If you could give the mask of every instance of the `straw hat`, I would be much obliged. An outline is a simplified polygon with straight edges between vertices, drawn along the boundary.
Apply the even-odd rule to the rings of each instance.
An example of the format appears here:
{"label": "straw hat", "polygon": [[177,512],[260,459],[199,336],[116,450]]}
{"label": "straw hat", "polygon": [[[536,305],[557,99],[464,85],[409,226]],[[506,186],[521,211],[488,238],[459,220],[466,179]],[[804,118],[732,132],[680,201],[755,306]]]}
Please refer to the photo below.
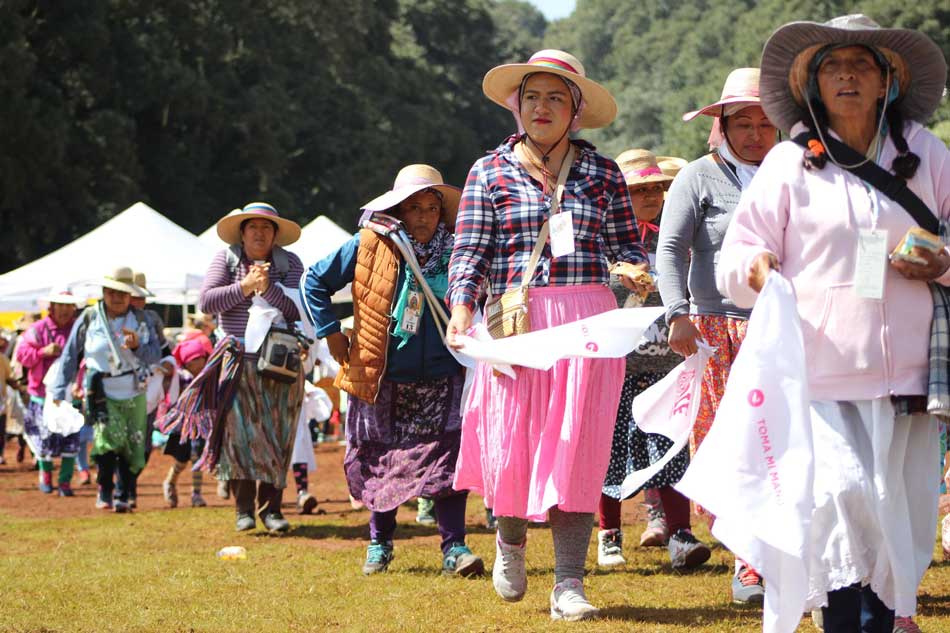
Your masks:
{"label": "straw hat", "polygon": [[148,290],[147,287],[146,276],[144,272],[134,272],[133,277],[133,284],[138,287],[141,292],[135,295],[135,296],[143,298],[148,297],[154,297],[154,293]]}
{"label": "straw hat", "polygon": [[138,296],[143,290],[134,284],[134,277],[132,269],[128,267],[118,267],[109,274],[105,275],[101,283],[101,287],[116,290]]}
{"label": "straw hat", "polygon": [[526,63],[506,64],[495,67],[488,71],[483,80],[483,91],[489,99],[507,109],[512,109],[508,102],[510,96],[518,90],[525,75],[540,72],[551,73],[568,79],[576,84],[581,92],[584,105],[579,114],[577,122],[581,128],[599,128],[610,124],[617,115],[617,104],[610,92],[600,84],[587,78],[584,67],[578,59],[568,53],[552,49],[535,52]]}
{"label": "straw hat", "polygon": [[269,204],[261,202],[253,202],[240,209],[235,209],[229,213],[216,224],[216,230],[219,237],[226,243],[232,245],[241,244],[241,233],[240,229],[241,223],[247,220],[258,218],[270,220],[277,225],[277,233],[275,237],[275,245],[286,246],[297,241],[300,237],[301,229],[298,224],[290,220],[280,217],[275,208]]}
{"label": "straw hat", "polygon": [[67,305],[82,306],[85,301],[74,295],[68,287],[64,286],[65,287],[54,288],[49,295],[42,300],[50,305],[54,303]]}
{"label": "straw hat", "polygon": [[688,164],[687,160],[679,157],[657,156],[656,159],[658,165],[662,172],[667,175],[675,178],[679,171]]}
{"label": "straw hat", "polygon": [[450,231],[454,231],[455,224],[461,193],[459,188],[444,183],[441,173],[433,167],[425,164],[412,164],[402,168],[397,174],[392,189],[368,202],[361,209],[367,212],[379,212],[388,210],[396,206],[414,194],[427,189],[434,189],[442,193],[443,221]]}
{"label": "straw hat", "polygon": [[654,182],[662,183],[666,185],[673,181],[673,177],[664,173],[658,164],[658,159],[653,153],[645,149],[632,149],[624,152],[617,157],[616,161],[622,172],[626,183],[628,187]]}
{"label": "straw hat", "polygon": [[761,90],[763,107],[768,117],[776,126],[785,131],[801,120],[809,120],[801,92],[807,83],[807,68],[814,55],[825,45],[847,46],[858,45],[872,47],[882,53],[891,65],[900,90],[896,105],[907,119],[926,123],[939,105],[947,79],[947,63],[940,48],[926,34],[910,29],[885,29],[864,15],[854,14],[835,18],[825,23],[805,22],[791,22],[777,29],[767,41],[763,50]]}
{"label": "straw hat", "polygon": [[760,103],[759,88],[760,70],[756,68],[740,68],[732,70],[727,77],[719,100],[700,109],[688,112],[682,116],[684,121],[689,121],[702,114],[707,116],[720,117],[724,106],[738,104],[756,105]]}

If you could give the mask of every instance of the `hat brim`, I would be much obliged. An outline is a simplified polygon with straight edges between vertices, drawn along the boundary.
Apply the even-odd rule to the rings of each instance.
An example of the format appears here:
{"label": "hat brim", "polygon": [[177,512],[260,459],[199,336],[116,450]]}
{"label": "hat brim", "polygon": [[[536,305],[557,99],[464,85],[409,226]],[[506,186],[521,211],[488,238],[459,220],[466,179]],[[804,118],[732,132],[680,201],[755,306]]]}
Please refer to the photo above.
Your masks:
{"label": "hat brim", "polygon": [[700,109],[685,113],[681,118],[685,121],[689,121],[701,115],[716,117],[720,117],[723,106],[744,103],[753,106],[761,104],[760,98],[748,96],[739,96],[735,97],[728,97]]}
{"label": "hat brim", "polygon": [[146,298],[152,297],[156,296],[144,286],[136,286],[138,292],[133,295],[139,298]]}
{"label": "hat brim", "polygon": [[617,104],[611,93],[602,85],[579,74],[557,68],[524,63],[500,65],[488,71],[483,80],[483,91],[489,99],[506,109],[510,109],[506,101],[514,91],[518,89],[525,75],[535,73],[546,73],[561,76],[575,83],[580,89],[585,105],[577,121],[580,127],[589,129],[605,127],[615,119],[617,114]]}
{"label": "hat brim", "polygon": [[381,195],[362,206],[361,210],[368,212],[382,212],[392,209],[416,193],[429,189],[434,189],[442,193],[443,221],[449,230],[454,231],[461,195],[461,190],[454,186],[446,184],[413,184],[389,191]]}
{"label": "hat brim", "polygon": [[800,121],[808,119],[808,113],[794,98],[789,79],[791,68],[801,53],[814,45],[862,45],[891,50],[902,58],[909,74],[908,83],[909,89],[903,92],[898,104],[905,118],[925,124],[939,105],[947,79],[947,65],[940,48],[924,33],[907,29],[843,29],[812,22],[792,22],[777,29],[766,42],[761,59],[760,93],[763,109],[772,123],[785,132]]}
{"label": "hat brim", "polygon": [[680,157],[666,156],[657,156],[656,158],[658,166],[664,174],[674,178],[689,162],[685,159]]}
{"label": "hat brim", "polygon": [[58,304],[80,306],[85,303],[83,300],[73,295],[59,294],[54,295],[50,295],[44,298],[43,301],[48,304]]}
{"label": "hat brim", "polygon": [[651,174],[646,176],[626,175],[625,173],[624,177],[627,188],[631,187],[654,182],[666,183],[670,183],[673,181],[673,177],[665,174]]}
{"label": "hat brim", "polygon": [[274,222],[278,227],[274,243],[282,247],[294,243],[300,238],[301,228],[297,223],[285,218],[264,214],[259,214],[251,212],[230,213],[216,223],[216,231],[220,239],[230,245],[241,244],[241,237],[240,226],[244,221],[254,219],[264,219]]}
{"label": "hat brim", "polygon": [[119,281],[114,279],[104,278],[100,284],[103,288],[107,288],[127,293],[134,296],[138,296],[138,293],[141,292],[141,288],[132,284]]}

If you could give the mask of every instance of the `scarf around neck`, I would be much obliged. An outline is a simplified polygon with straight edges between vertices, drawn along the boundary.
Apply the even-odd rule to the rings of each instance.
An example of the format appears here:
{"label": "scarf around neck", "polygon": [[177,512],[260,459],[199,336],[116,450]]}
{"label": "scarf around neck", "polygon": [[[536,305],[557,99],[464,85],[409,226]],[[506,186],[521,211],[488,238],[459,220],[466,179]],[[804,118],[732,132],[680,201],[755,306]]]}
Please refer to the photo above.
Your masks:
{"label": "scarf around neck", "polygon": [[[440,222],[433,237],[425,244],[417,242],[410,234],[410,242],[424,278],[436,297],[443,298],[448,290],[448,265],[455,237],[447,230],[444,223]],[[397,349],[401,349],[415,333],[403,329],[403,319],[411,292],[416,292],[421,299],[418,304],[418,318],[420,327],[426,304],[420,285],[410,267],[405,266],[405,275],[392,316],[394,323],[392,335],[400,339]]]}
{"label": "scarf around neck", "polygon": [[721,157],[735,168],[737,176],[740,182],[742,191],[747,188],[758,169],[758,165],[754,165],[737,158],[733,153],[726,138],[722,143],[717,149]]}

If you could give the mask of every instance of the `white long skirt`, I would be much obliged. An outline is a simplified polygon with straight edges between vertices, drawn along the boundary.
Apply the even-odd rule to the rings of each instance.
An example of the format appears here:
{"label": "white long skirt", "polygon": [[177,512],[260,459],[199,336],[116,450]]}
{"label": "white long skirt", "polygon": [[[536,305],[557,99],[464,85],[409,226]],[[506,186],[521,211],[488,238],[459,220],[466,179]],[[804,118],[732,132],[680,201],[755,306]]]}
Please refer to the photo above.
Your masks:
{"label": "white long skirt", "polygon": [[940,476],[938,422],[929,415],[896,416],[889,398],[849,402],[811,401],[811,414],[815,459],[815,509],[811,529],[811,554],[808,604],[810,609],[827,605],[827,592],[856,584],[869,585],[881,600],[899,616],[913,616],[916,611],[916,590],[932,559],[937,521]]}

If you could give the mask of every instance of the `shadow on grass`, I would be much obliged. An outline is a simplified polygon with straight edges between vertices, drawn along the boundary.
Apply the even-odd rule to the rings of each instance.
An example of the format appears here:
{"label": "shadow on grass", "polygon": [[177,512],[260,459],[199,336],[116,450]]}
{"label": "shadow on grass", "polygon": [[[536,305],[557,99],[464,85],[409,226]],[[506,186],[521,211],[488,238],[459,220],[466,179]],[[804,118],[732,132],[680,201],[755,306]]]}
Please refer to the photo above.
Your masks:
{"label": "shadow on grass", "polygon": [[705,626],[712,622],[735,622],[739,621],[743,624],[754,624],[760,622],[762,617],[762,609],[737,606],[724,605],[683,608],[639,607],[632,606],[610,607],[601,609],[601,619],[607,618],[655,624],[677,624],[694,623]]}
{"label": "shadow on grass", "polygon": [[693,576],[700,577],[704,576],[717,577],[730,574],[732,569],[731,565],[721,564],[705,564],[691,570],[674,570],[670,562],[659,565],[650,564],[634,567],[629,564],[608,569],[596,567],[591,569],[587,575],[592,576],[622,575],[624,574],[638,576]]}

